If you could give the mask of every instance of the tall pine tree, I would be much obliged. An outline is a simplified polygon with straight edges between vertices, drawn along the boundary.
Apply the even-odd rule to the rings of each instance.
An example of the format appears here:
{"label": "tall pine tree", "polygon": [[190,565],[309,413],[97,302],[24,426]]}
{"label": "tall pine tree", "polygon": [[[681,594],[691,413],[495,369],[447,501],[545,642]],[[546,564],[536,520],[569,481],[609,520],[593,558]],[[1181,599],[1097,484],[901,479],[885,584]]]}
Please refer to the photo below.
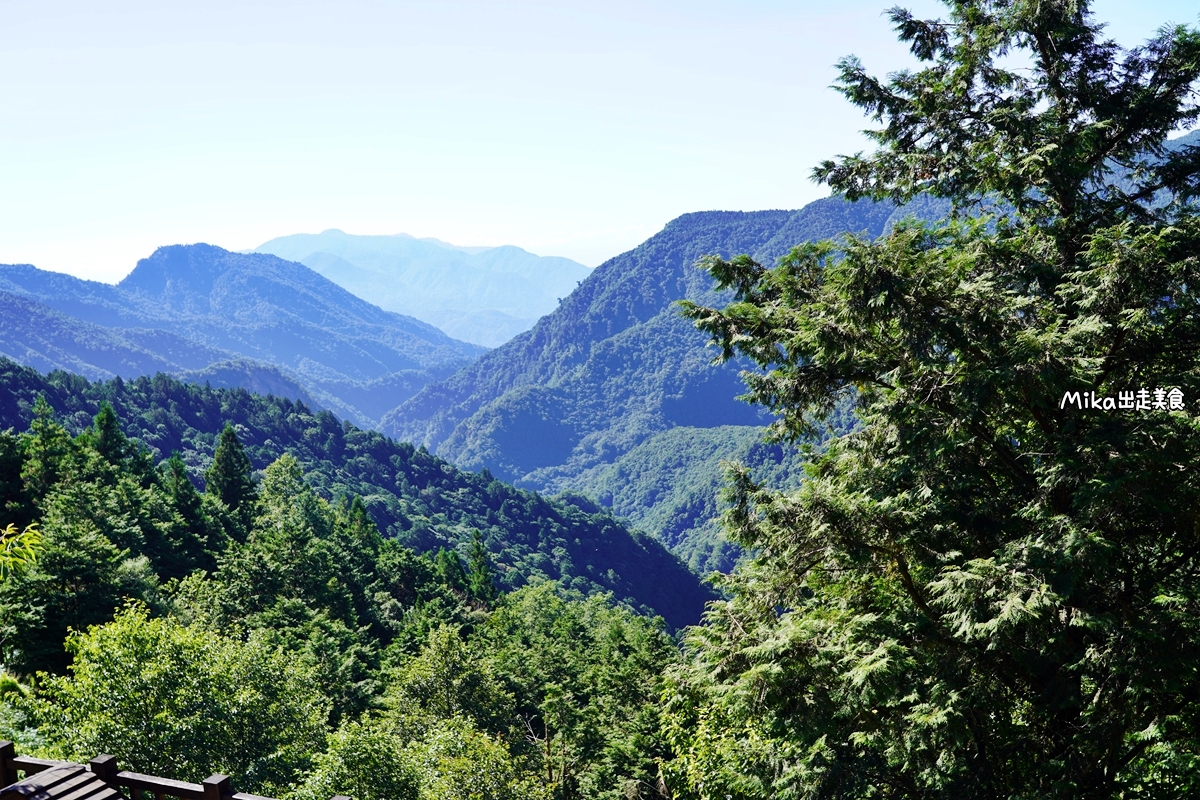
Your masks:
{"label": "tall pine tree", "polygon": [[203,501],[189,477],[186,465],[178,453],[174,453],[160,468],[161,482],[179,519],[179,529],[174,531],[175,547],[184,562],[192,568],[199,567],[212,570],[215,566],[214,555],[222,550],[225,545],[220,529],[213,525],[204,510]]}
{"label": "tall pine tree", "polygon": [[66,460],[73,450],[73,444],[70,435],[55,419],[54,410],[40,394],[35,401],[33,409],[35,415],[30,427],[30,434],[21,438],[22,460],[21,474],[26,496],[36,504],[40,504],[55,483],[67,464]]}

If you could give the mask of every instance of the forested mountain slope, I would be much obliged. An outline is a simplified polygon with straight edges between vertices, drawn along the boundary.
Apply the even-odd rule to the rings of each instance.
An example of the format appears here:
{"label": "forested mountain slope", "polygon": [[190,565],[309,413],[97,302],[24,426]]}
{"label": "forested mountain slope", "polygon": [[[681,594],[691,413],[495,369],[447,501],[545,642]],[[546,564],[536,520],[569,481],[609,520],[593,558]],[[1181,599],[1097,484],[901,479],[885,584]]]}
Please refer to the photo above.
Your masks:
{"label": "forested mountain slope", "polygon": [[297,234],[273,239],[255,250],[305,264],[347,290],[386,309],[419,318],[460,339],[489,347],[497,346],[531,327],[538,318],[549,312],[591,272],[587,267],[567,258],[537,256],[515,246],[460,248],[432,239],[417,239],[407,235],[369,236],[347,234],[337,229],[317,234]]}
{"label": "forested mountain slope", "polygon": [[231,356],[227,352],[163,330],[140,328],[107,327],[77,318],[29,297],[0,290],[0,316],[5,322],[0,328],[0,352],[39,370],[65,369],[95,379],[109,378],[119,374],[133,376],[161,371],[199,369]]}
{"label": "forested mountain slope", "polygon": [[255,469],[262,469],[286,452],[298,458],[308,480],[326,497],[359,496],[381,532],[421,552],[448,546],[466,552],[474,530],[479,530],[496,566],[498,586],[510,589],[537,578],[549,578],[585,593],[606,591],[635,608],[661,614],[672,628],[696,622],[711,592],[676,558],[650,536],[630,531],[609,514],[587,504],[553,501],[498,481],[489,474],[465,472],[407,443],[399,443],[340,421],[327,411],[315,413],[301,403],[234,390],[189,385],[163,375],[95,383],[60,371],[46,376],[0,358],[0,429],[26,430],[32,419],[36,396],[43,395],[70,432],[87,428],[103,400],[111,403],[127,435],[143,442],[156,462],[178,451],[196,482],[210,465],[218,436],[226,422],[233,424]]}
{"label": "forested mountain slope", "polygon": [[[28,431],[0,430],[0,687],[0,739],[12,741],[22,756],[84,762],[103,751],[131,771],[195,782],[216,771],[231,777],[237,789],[290,800],[323,800],[340,793],[364,800],[413,800],[470,796],[512,800],[547,800],[552,796],[620,800],[634,786],[653,786],[666,745],[659,703],[680,653],[661,619],[641,615],[606,594],[583,595],[552,580],[497,593],[497,560],[475,531],[465,558],[446,548],[422,555],[379,532],[359,498],[331,503],[318,496],[296,456],[284,454],[256,474],[232,426],[223,428],[200,494],[177,456],[155,465],[144,446],[127,438],[111,405],[103,402],[89,424],[74,434],[62,426],[43,396],[37,397]],[[431,501],[447,488],[441,463],[425,455],[391,459]],[[28,404],[29,375],[18,369],[6,400],[19,411]],[[87,386],[60,372],[51,382],[60,390]],[[449,504],[463,508],[472,488],[460,484]],[[520,500],[523,494],[488,488],[489,499]],[[142,386],[163,392],[165,382],[144,380]],[[506,518],[520,522],[523,511],[509,508]],[[185,401],[174,412],[196,410]]]}
{"label": "forested mountain slope", "polygon": [[[4,353],[40,367],[61,366],[101,377],[117,373],[129,377],[161,370],[196,370],[233,357],[256,360],[287,370],[320,402],[368,425],[430,379],[448,375],[484,349],[453,339],[430,325],[371,305],[302,265],[268,255],[232,253],[209,245],[161,247],[115,287],[25,266],[0,266],[0,290],[40,305],[13,306],[15,326],[5,335]],[[46,314],[44,306],[60,313]]]}
{"label": "forested mountain slope", "polygon": [[[737,363],[714,367],[706,338],[676,312],[675,301],[686,298],[705,304],[718,303],[707,275],[693,266],[702,255],[750,253],[763,263],[773,263],[798,243],[855,231],[877,236],[902,213],[891,203],[849,202],[833,196],[795,211],[705,212],[680,216],[644,244],[601,265],[556,309],[532,329],[486,355],[450,379],[430,385],[386,417],[382,428],[390,435],[419,442],[466,469],[488,468],[506,480],[542,490],[576,489],[607,498],[598,476],[603,468],[660,433],[678,429],[701,430],[729,426],[746,428],[717,437],[733,448],[687,448],[698,460],[687,461],[708,478],[680,478],[697,489],[696,496],[672,502],[704,506],[704,516],[713,508],[720,459],[740,454],[767,417],[735,398],[744,391]],[[697,550],[689,544],[690,535],[663,516],[659,494],[631,492],[624,496],[643,498],[620,509],[681,549],[697,569],[728,567],[728,558],[711,553],[712,540]],[[708,517],[684,515],[711,532]],[[705,442],[713,437],[696,433]]]}

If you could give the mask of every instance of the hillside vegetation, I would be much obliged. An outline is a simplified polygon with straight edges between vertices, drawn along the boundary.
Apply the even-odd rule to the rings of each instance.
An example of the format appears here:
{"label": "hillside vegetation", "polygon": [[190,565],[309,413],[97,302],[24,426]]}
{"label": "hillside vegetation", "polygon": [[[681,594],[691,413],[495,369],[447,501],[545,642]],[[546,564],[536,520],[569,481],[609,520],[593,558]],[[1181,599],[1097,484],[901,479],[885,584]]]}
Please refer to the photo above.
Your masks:
{"label": "hillside vegetation", "polygon": [[[673,628],[697,622],[705,602],[713,596],[687,568],[651,537],[628,529],[608,513],[586,503],[559,502],[505,484],[486,473],[464,472],[421,449],[354,426],[290,400],[186,384],[166,376],[92,383],[78,376],[58,372],[45,376],[0,358],[0,429],[24,430],[33,422],[35,401],[41,395],[67,430],[78,433],[87,427],[103,402],[111,403],[125,433],[147,447],[147,463],[158,464],[177,452],[190,479],[201,486],[224,425],[233,425],[253,469],[262,470],[286,453],[297,459],[308,484],[326,498],[357,497],[376,526],[387,537],[423,553],[447,546],[466,556],[476,530],[494,562],[497,587],[514,588],[537,579],[552,579],[586,594],[607,591],[634,608],[662,615]],[[19,464],[12,462],[6,480],[19,481]]]}
{"label": "hillside vegetation", "polygon": [[[851,397],[861,426],[816,453],[798,490],[773,492],[739,471],[731,490],[728,532],[754,554],[724,583],[730,597],[714,605],[694,635],[669,716],[679,760],[664,769],[677,797],[1188,798],[1200,790],[1200,484],[1192,474],[1200,454],[1200,295],[1200,143],[1167,138],[1200,122],[1200,30],[1165,24],[1145,46],[1127,51],[1111,40],[1084,3],[1001,3],[952,1],[946,20],[924,20],[898,7],[887,12],[916,67],[880,78],[853,57],[840,61],[837,88],[873,121],[875,150],[821,162],[813,176],[847,195],[905,202],[922,192],[951,200],[953,214],[937,225],[899,224],[887,235],[808,244],[775,265],[743,257],[705,259],[704,267],[734,297],[719,306],[684,306],[726,357],[748,356],[765,371],[750,385],[751,398],[779,415],[779,430],[802,440]],[[1082,391],[1107,401],[1080,407],[1065,398]]]}
{"label": "hillside vegetation", "polygon": [[[1200,142],[1167,138],[1200,122],[1200,30],[1166,25],[1144,47],[1124,51],[1082,3],[951,0],[946,21],[888,12],[916,67],[877,79],[854,57],[840,62],[837,87],[877,123],[874,151],[822,162],[813,175],[844,196],[798,213],[691,214],[587,280],[565,309],[444,383],[422,391],[395,420],[431,444],[526,480],[570,480],[681,541],[704,534],[689,517],[718,451],[740,452],[775,488],[741,467],[730,470],[722,532],[745,551],[698,623],[672,639],[667,622],[636,612],[696,581],[665,549],[569,492],[552,501],[288,401],[152,378],[98,382],[4,363],[0,413],[15,426],[0,437],[0,733],[32,755],[81,760],[108,751],[132,769],[193,780],[222,769],[241,790],[307,800],[731,800],[1184,800],[1200,793],[1200,211]],[[708,337],[724,366],[699,373],[680,366],[688,350],[671,301]],[[769,413],[782,446],[755,444],[752,425],[720,424],[731,408]],[[734,361],[747,364],[747,406],[726,406]],[[811,230],[864,230],[775,252]],[[942,197],[941,212],[907,220],[909,204]]]}
{"label": "hillside vegetation", "polygon": [[797,487],[802,478],[805,455],[793,446],[764,442],[764,429],[752,426],[724,426],[709,428],[677,427],[655,434],[610,463],[585,470],[565,483],[566,491],[591,498],[641,530],[649,531],[701,576],[713,572],[729,573],[743,553],[723,535],[720,518],[725,506],[721,501],[730,463],[745,465],[761,483],[782,489]]}
{"label": "hillside vegetation", "polygon": [[[155,466],[146,449],[124,436],[111,406],[103,402],[91,422],[73,437],[39,397],[27,433],[0,432],[0,510],[19,525],[30,546],[12,550],[13,525],[4,528],[5,571],[0,576],[1,737],[17,741],[20,754],[83,761],[103,751],[131,770],[197,782],[218,770],[231,776],[239,790],[304,800],[351,792],[361,800],[473,797],[543,800],[552,796],[614,798],[627,786],[653,786],[664,744],[656,701],[677,650],[661,625],[600,594],[589,597],[544,580],[501,595],[499,567],[478,534],[464,557],[444,548],[424,557],[379,532],[358,499],[328,503],[317,494],[293,454],[277,457],[257,478],[232,426],[222,429],[201,495],[177,457]],[[479,487],[502,505],[525,502],[545,528],[560,520],[572,535],[587,536],[592,521],[522,493],[454,478],[454,469],[410,450],[393,453],[395,464],[431,504],[465,506]],[[143,416],[197,412],[181,385],[161,378],[126,393],[119,384],[101,385],[119,400],[165,393]],[[311,427],[316,420],[284,402],[258,404],[256,422],[277,435],[285,423]],[[61,383],[40,388],[77,408],[83,397]],[[254,401],[245,392],[224,393],[225,411]],[[24,408],[24,391],[6,392],[4,405]],[[33,380],[27,371],[9,372],[4,386]],[[523,510],[500,512],[519,526]]]}
{"label": "hillside vegetation", "polygon": [[[736,398],[746,390],[738,374],[744,361],[712,367],[713,349],[676,308],[677,301],[721,302],[710,277],[694,265],[703,255],[750,253],[771,264],[797,243],[856,231],[875,237],[908,213],[934,214],[945,208],[931,203],[899,211],[891,202],[849,202],[833,196],[797,211],[705,212],[681,216],[637,248],[602,264],[556,309],[527,332],[487,354],[452,377],[430,385],[383,419],[385,433],[422,444],[465,469],[487,468],[501,478],[544,491],[579,491],[611,507],[670,544],[698,570],[728,569],[735,554],[714,532],[721,460],[743,457],[770,417]],[[666,456],[671,462],[672,489],[655,490],[666,478],[628,465],[679,443],[689,443]],[[759,452],[761,468],[782,478],[782,450]],[[622,474],[633,479],[629,485],[610,487]],[[729,426],[742,428],[738,434],[716,434]]]}

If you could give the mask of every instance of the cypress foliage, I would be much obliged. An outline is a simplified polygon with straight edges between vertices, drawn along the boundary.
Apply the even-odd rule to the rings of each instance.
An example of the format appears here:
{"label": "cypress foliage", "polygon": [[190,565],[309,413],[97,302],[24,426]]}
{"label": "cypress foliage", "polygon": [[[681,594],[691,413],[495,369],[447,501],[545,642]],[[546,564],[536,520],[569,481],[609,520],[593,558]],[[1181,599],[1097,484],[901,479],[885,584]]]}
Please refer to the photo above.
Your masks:
{"label": "cypress foliage", "polygon": [[[696,658],[671,701],[673,738],[680,756],[666,776],[675,797],[1136,798],[1194,797],[1200,789],[1200,489],[1192,468],[1200,459],[1200,213],[1200,147],[1171,144],[1167,135],[1200,119],[1200,31],[1166,27],[1147,45],[1127,52],[1106,38],[1084,2],[955,0],[948,21],[922,20],[896,8],[891,19],[921,67],[877,80],[853,58],[841,62],[840,90],[877,121],[877,152],[825,162],[815,174],[846,196],[907,200],[925,192],[952,200],[958,218],[932,227],[909,221],[879,239],[856,237],[798,247],[775,268],[742,258],[708,260],[709,270],[735,298],[723,309],[688,308],[728,357],[740,352],[766,369],[750,379],[751,398],[777,412],[779,433],[798,438],[819,429],[843,398],[851,398],[862,426],[813,453],[805,486],[787,495],[757,487],[744,470],[735,473],[727,530],[755,556],[732,580],[693,641]],[[1070,395],[1108,398],[1103,404],[1071,402]]]}
{"label": "cypress foliage", "polygon": [[457,553],[453,549],[439,548],[434,557],[435,569],[442,583],[452,590],[465,595],[468,591],[468,576]]}

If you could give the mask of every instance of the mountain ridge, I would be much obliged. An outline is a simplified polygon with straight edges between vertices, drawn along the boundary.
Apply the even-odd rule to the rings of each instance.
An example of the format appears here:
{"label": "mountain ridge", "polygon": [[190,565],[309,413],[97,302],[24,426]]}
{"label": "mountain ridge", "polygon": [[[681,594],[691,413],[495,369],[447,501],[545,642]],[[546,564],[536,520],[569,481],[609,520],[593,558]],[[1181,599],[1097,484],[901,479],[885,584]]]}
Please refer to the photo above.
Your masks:
{"label": "mountain ridge", "polygon": [[[443,377],[483,351],[481,347],[456,340],[424,322],[381,309],[357,297],[303,265],[263,254],[236,254],[211,245],[170,245],[139,261],[133,271],[116,285],[88,281],[23,265],[0,266],[0,291],[25,298],[70,318],[54,317],[60,328],[76,330],[80,349],[86,350],[87,341],[116,338],[129,344],[125,378],[160,370],[179,373],[203,368],[214,362],[251,359],[284,371],[316,400],[363,425],[374,425],[383,411],[394,406],[430,379]],[[211,361],[152,359],[138,356],[137,338],[130,330],[156,330],[206,351]],[[93,377],[106,377],[113,371],[79,358],[47,357],[38,362],[36,337],[27,335],[25,343],[10,341],[7,353],[42,366],[71,366]],[[365,413],[340,395],[362,394],[362,386],[380,386],[376,396],[364,398],[376,414]],[[394,392],[386,377],[404,372],[407,391]]]}
{"label": "mountain ridge", "polygon": [[[701,256],[746,254],[771,265],[799,243],[851,233],[879,236],[906,215],[929,217],[945,213],[937,203],[899,209],[894,204],[829,197],[794,210],[692,212],[675,218],[641,245],[600,265],[560,305],[528,331],[484,355],[448,379],[431,383],[382,419],[386,434],[418,442],[462,468],[488,469],[505,480],[536,490],[581,492],[629,517],[668,542],[698,570],[727,569],[736,556],[716,536],[712,518],[719,510],[712,496],[720,485],[719,460],[753,452],[759,468],[784,481],[786,455],[780,449],[754,449],[748,441],[770,420],[765,412],[736,399],[746,390],[739,374],[748,365],[735,361],[714,367],[707,338],[678,313],[675,303],[682,299],[718,306],[729,298],[716,292],[709,276],[693,266]],[[715,428],[730,430],[710,447],[689,448],[692,461],[671,468],[696,495],[608,491],[616,479],[610,467],[637,450],[639,463],[665,463],[666,454],[645,453],[645,448],[668,447],[670,430],[706,442]],[[680,530],[653,507],[660,501],[687,512],[688,526]]]}
{"label": "mountain ridge", "polygon": [[[728,567],[729,551],[712,535],[711,516],[717,509],[701,492],[714,493],[719,483],[719,460],[749,451],[747,441],[769,420],[765,413],[736,399],[744,390],[737,362],[714,367],[706,338],[678,314],[674,303],[683,298],[710,305],[723,303],[707,274],[693,266],[702,255],[748,253],[769,264],[800,242],[853,231],[877,237],[905,213],[938,211],[830,197],[794,210],[692,212],[669,221],[658,234],[592,271],[528,331],[471,362],[460,344],[415,319],[405,320],[352,295],[305,265],[262,253],[236,254],[208,245],[160,247],[117,286],[84,282],[23,267],[0,270],[0,291],[14,287],[102,322],[160,326],[221,354],[210,362],[176,365],[171,371],[192,379],[298,394],[361,425],[421,444],[466,470],[487,470],[507,481],[544,492],[577,492],[604,501],[671,545],[697,569]],[[610,491],[621,468],[646,476],[649,463],[671,470],[689,492]],[[145,360],[141,339],[130,333],[109,333],[129,347],[126,361],[146,361],[144,373],[160,366]],[[386,237],[398,247],[432,247],[449,260],[466,255],[445,243],[421,243],[410,237]],[[688,464],[673,464],[664,450],[690,435],[713,446],[688,447]],[[492,248],[481,253],[499,262],[521,257],[520,248]],[[774,473],[782,457],[773,451],[759,466]],[[679,509],[689,528],[673,524],[664,508]],[[75,362],[50,359],[38,365],[79,368]],[[245,367],[246,360],[265,362],[262,370]],[[715,428],[739,429],[712,439]],[[412,351],[413,337],[421,338],[421,352]]]}
{"label": "mountain ridge", "polygon": [[[710,304],[718,299],[708,276],[691,266],[701,256],[717,252],[727,256],[746,251],[771,261],[807,238],[823,238],[852,230],[854,223],[865,223],[860,229],[877,236],[895,213],[894,205],[869,203],[849,204],[835,197],[795,210],[693,212],[674,219],[642,245],[602,264],[553,312],[540,320],[534,328],[484,355],[467,368],[448,379],[430,385],[383,419],[384,431],[440,449],[460,421],[476,413],[502,393],[534,385],[557,386],[607,342],[623,334],[628,340],[637,336],[627,331],[651,323],[671,340],[687,339],[685,350],[693,355],[689,366],[698,366],[694,353],[705,351],[704,368],[712,355],[706,351],[707,340],[674,312],[673,303],[683,298]],[[683,397],[686,380],[675,386],[674,397]],[[695,374],[712,375],[717,373],[698,367]],[[624,343],[612,342],[618,350]]]}

